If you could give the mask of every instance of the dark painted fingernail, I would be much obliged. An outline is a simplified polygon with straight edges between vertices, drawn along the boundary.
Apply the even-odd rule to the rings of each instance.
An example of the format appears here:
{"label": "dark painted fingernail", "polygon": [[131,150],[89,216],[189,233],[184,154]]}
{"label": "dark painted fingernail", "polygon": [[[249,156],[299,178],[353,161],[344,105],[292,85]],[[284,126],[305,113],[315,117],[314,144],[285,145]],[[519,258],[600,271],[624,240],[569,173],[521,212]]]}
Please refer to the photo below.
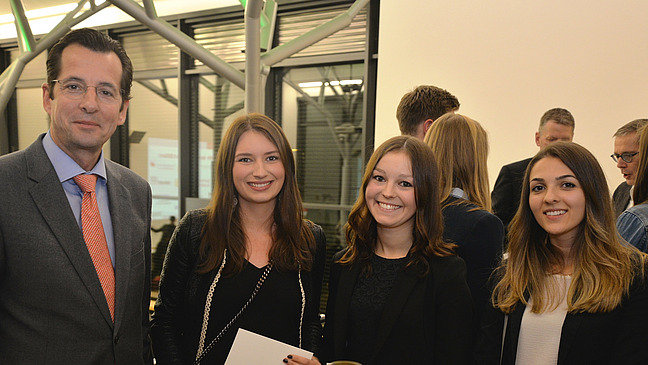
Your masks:
{"label": "dark painted fingernail", "polygon": [[292,355],[288,355],[287,357],[288,359],[292,359],[294,357]]}
{"label": "dark painted fingernail", "polygon": [[287,359],[283,359],[284,364],[285,363],[288,363],[288,360]]}

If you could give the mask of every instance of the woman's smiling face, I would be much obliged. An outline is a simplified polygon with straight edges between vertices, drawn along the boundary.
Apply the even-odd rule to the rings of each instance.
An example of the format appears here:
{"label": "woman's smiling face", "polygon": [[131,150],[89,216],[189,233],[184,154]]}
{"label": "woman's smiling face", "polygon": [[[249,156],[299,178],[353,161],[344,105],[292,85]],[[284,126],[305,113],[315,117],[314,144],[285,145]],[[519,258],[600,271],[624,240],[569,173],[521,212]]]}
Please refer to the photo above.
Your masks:
{"label": "woman's smiling face", "polygon": [[234,166],[232,171],[234,184],[241,204],[269,204],[274,205],[276,198],[283,186],[285,178],[285,170],[278,149],[266,136],[259,132],[253,130],[243,133],[240,137],[236,148]]}
{"label": "woman's smiling face", "polygon": [[413,227],[413,217],[416,211],[415,191],[412,171],[409,157],[405,152],[393,151],[384,155],[377,164],[367,185],[365,192],[366,203],[370,212],[381,228],[396,228],[408,225]]}
{"label": "woman's smiling face", "polygon": [[573,172],[560,159],[553,157],[545,157],[538,161],[531,169],[529,179],[530,186],[529,205],[537,222],[549,235],[553,243],[560,241],[567,244],[572,245],[578,232],[578,228],[585,216],[586,199],[580,183]]}

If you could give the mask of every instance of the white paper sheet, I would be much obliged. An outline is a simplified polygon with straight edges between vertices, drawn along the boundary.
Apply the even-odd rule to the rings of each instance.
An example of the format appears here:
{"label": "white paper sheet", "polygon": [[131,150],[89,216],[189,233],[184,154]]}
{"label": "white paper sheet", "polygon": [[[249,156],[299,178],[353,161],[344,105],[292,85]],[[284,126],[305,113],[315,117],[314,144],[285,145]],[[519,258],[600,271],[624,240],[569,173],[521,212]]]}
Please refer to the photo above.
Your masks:
{"label": "white paper sheet", "polygon": [[294,354],[305,357],[310,359],[313,354],[307,351],[240,328],[238,331],[226,361],[224,365],[279,365],[284,364],[282,360],[289,354]]}

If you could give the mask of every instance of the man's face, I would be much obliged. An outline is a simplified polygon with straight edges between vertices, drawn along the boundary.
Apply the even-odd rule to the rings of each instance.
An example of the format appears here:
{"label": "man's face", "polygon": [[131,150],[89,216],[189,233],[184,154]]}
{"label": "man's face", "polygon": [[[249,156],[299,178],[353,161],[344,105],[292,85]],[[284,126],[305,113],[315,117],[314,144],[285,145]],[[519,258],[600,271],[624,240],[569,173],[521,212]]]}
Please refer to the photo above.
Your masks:
{"label": "man's face", "polygon": [[541,130],[535,133],[535,139],[536,143],[541,149],[554,142],[560,141],[564,141],[571,142],[573,138],[573,129],[572,127],[560,124],[550,119],[541,129]]}
{"label": "man's face", "polygon": [[[624,153],[634,153],[639,151],[639,138],[636,132],[635,132],[622,136],[617,136],[614,140],[614,153],[620,155]],[[638,155],[632,157],[632,162],[628,163],[619,157],[617,162],[617,166],[620,170],[626,180],[626,183],[631,186],[634,185],[636,178],[636,172],[639,159]]]}
{"label": "man's face", "polygon": [[89,86],[85,94],[76,99],[64,94],[61,89],[60,83],[55,83],[51,91],[46,83],[42,86],[43,94],[43,105],[51,120],[50,132],[53,140],[58,146],[78,163],[82,160],[79,156],[94,156],[98,158],[103,145],[111,136],[118,125],[122,125],[125,121],[129,101],[124,101],[122,109],[122,96],[118,94],[116,103],[106,103],[98,98],[96,88],[101,86],[113,88],[119,93],[122,68],[119,58],[114,52],[104,53],[92,51],[78,44],[71,44],[64,49],[61,56],[60,69],[57,79],[65,81],[73,80],[79,83]]}

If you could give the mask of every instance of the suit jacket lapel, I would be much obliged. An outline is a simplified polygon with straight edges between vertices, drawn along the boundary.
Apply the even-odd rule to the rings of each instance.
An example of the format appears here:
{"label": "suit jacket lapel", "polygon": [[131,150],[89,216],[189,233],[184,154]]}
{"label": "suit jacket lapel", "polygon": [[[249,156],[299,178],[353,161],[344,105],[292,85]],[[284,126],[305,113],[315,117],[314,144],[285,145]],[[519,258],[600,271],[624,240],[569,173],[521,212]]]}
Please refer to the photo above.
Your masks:
{"label": "suit jacket lapel", "polygon": [[334,340],[335,342],[335,354],[342,354],[345,352],[347,337],[347,329],[349,310],[352,295],[360,270],[358,265],[353,265],[350,267],[342,266],[338,286],[338,292],[335,306],[336,310],[335,323],[336,332]]}
{"label": "suit jacket lapel", "polygon": [[[522,302],[518,302],[513,311],[509,316],[506,332],[502,362],[502,364],[515,364],[515,362],[517,351],[517,347],[521,325],[521,321],[526,307]],[[530,297],[526,296],[526,300],[528,301]]]}
{"label": "suit jacket lapel", "polygon": [[381,317],[374,350],[373,354],[378,354],[387,339],[389,334],[397,321],[411,293],[414,289],[419,279],[411,270],[405,269],[400,271],[397,275],[390,294],[389,294]]}
{"label": "suit jacket lapel", "polygon": [[42,146],[41,138],[25,150],[28,178],[34,182],[29,191],[35,204],[84,284],[107,321],[112,327],[112,321],[104,293],[78,223],[74,217],[64,190],[53,167]]}
{"label": "suit jacket lapel", "polygon": [[134,237],[131,233],[132,225],[128,223],[129,219],[129,215],[132,211],[131,199],[129,190],[123,185],[118,170],[113,167],[109,161],[106,161],[107,181],[107,186],[113,231],[115,250],[115,280],[116,284],[115,301],[115,321],[116,331],[118,330],[124,314],[125,302],[127,296],[128,286],[130,280],[131,254],[132,254],[129,238]]}
{"label": "suit jacket lapel", "polygon": [[584,314],[573,314],[567,313],[562,327],[561,334],[558,357],[558,364],[564,364],[568,358],[572,343],[576,340],[577,333],[580,326],[584,317]]}

